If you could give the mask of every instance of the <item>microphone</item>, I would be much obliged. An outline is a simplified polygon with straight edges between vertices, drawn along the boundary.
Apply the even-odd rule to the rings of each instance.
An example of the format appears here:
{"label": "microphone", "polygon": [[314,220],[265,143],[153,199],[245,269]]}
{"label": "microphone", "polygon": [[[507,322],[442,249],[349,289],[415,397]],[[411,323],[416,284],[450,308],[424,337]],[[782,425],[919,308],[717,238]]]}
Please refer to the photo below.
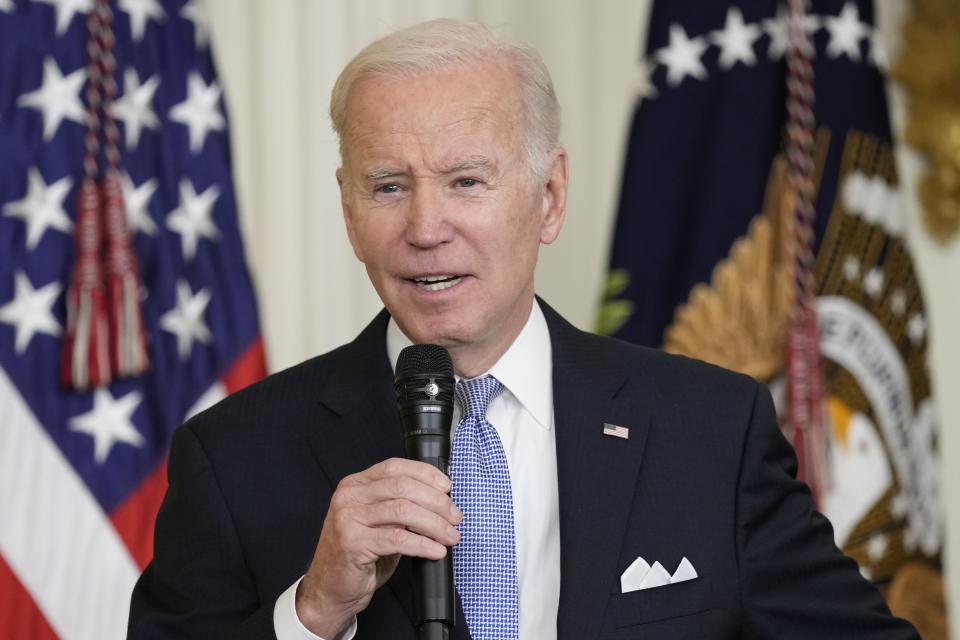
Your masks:
{"label": "microphone", "polygon": [[[433,465],[444,473],[448,473],[450,453],[450,438],[455,382],[452,361],[446,349],[434,344],[417,344],[404,348],[398,358],[394,383],[400,419],[402,424],[406,457]],[[453,576],[452,554],[449,547],[446,556],[438,561],[411,557],[414,583],[414,613],[421,640],[449,640],[455,621],[455,602]]]}

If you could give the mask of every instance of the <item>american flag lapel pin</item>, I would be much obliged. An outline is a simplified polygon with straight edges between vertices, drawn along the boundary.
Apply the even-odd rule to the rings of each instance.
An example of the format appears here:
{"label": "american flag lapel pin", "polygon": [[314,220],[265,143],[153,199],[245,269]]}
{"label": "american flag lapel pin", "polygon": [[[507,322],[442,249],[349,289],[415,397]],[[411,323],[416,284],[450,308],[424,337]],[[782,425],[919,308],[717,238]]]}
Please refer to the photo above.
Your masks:
{"label": "american flag lapel pin", "polygon": [[609,424],[611,423],[603,423],[603,434],[623,439],[629,439],[629,428],[624,426]]}

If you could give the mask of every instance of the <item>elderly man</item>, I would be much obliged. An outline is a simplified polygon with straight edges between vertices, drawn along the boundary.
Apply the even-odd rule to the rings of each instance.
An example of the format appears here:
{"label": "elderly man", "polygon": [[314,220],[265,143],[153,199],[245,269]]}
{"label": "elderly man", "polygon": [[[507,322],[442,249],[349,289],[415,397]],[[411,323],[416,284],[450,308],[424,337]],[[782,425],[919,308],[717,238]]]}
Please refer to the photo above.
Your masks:
{"label": "elderly man", "polygon": [[[446,20],[417,25],[370,44],[345,68],[332,93],[331,114],[341,141],[342,167],[337,173],[348,236],[386,308],[352,343],[266,379],[226,400],[178,429],[170,454],[170,487],[157,521],[155,556],[133,593],[130,638],[415,638],[409,557],[439,559],[453,545],[458,613],[454,638],[578,639],[583,638],[916,638],[911,626],[890,616],[877,592],[833,545],[830,527],[814,510],[809,492],[791,477],[796,463],[776,424],[768,393],[753,380],[700,363],[589,335],[576,330],[534,295],[534,270],[540,244],[556,240],[565,216],[567,156],[558,143],[558,108],[549,75],[534,51],[507,43],[485,26]],[[448,348],[458,377],[461,420],[454,436],[451,478],[423,463],[404,460],[392,383],[397,354],[410,343],[434,343]],[[473,467],[504,471],[482,478],[468,475]],[[495,521],[496,527],[464,526]]]}

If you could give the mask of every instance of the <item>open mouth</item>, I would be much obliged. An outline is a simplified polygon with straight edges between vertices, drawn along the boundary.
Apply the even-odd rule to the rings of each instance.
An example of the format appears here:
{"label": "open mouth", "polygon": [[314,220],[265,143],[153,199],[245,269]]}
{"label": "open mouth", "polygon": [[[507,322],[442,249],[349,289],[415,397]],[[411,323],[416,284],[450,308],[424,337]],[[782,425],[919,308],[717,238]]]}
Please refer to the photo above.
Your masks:
{"label": "open mouth", "polygon": [[432,276],[426,276],[418,277],[413,279],[414,283],[420,288],[429,291],[438,291],[452,287],[459,283],[463,278],[463,276],[447,275],[434,275]]}

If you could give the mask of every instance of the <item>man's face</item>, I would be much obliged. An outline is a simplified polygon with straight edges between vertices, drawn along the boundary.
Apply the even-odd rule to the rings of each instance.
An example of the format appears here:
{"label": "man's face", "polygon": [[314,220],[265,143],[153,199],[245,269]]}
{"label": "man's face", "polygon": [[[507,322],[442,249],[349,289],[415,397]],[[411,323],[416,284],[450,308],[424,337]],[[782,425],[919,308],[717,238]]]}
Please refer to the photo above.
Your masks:
{"label": "man's face", "polygon": [[415,342],[430,342],[447,346],[461,375],[476,375],[492,365],[509,346],[528,318],[534,295],[534,271],[540,242],[553,242],[563,222],[567,172],[565,152],[557,148],[550,157],[550,176],[539,185],[532,177],[524,155],[521,102],[512,71],[498,60],[463,64],[413,77],[365,77],[356,82],[349,98],[344,166],[338,173],[348,233],[356,255],[364,263],[374,287],[404,333]]}

